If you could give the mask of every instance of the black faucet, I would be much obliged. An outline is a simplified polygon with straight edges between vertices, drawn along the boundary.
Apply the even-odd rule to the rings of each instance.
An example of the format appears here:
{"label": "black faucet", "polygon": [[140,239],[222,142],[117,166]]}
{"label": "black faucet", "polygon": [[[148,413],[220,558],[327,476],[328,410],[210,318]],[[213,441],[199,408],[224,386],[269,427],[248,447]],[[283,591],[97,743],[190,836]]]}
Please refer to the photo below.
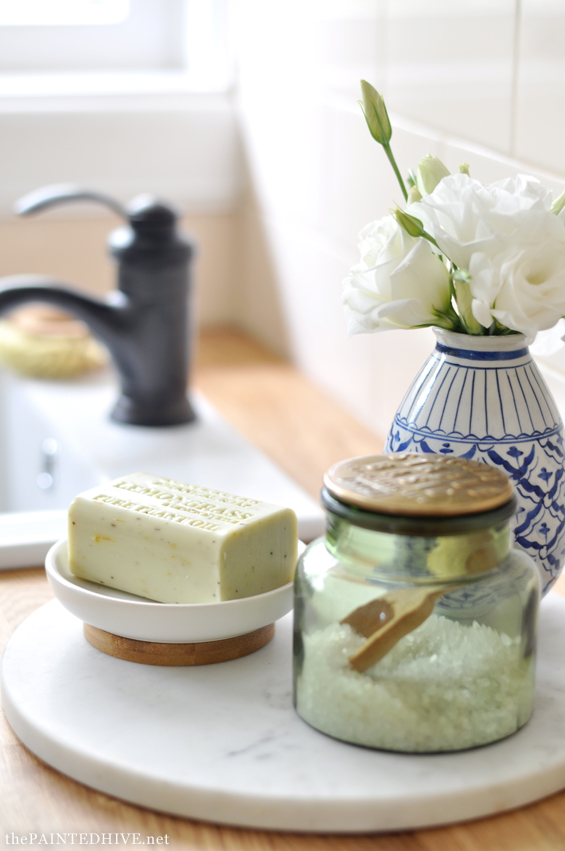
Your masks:
{"label": "black faucet", "polygon": [[177,215],[173,209],[148,195],[136,197],[125,208],[104,194],[74,187],[57,185],[38,190],[27,195],[17,203],[16,212],[26,216],[66,201],[93,201],[104,204],[126,220],[127,224],[110,233],[109,250],[118,263],[117,289],[101,300],[88,296],[71,287],[44,276],[22,275],[0,278],[0,315],[25,302],[44,302],[56,305],[86,322],[93,334],[108,347],[119,374],[122,392],[111,414],[112,419],[119,422],[147,426],[165,426],[189,422],[195,417],[187,395],[190,353],[189,344],[189,265],[194,252],[194,244],[177,230]]}

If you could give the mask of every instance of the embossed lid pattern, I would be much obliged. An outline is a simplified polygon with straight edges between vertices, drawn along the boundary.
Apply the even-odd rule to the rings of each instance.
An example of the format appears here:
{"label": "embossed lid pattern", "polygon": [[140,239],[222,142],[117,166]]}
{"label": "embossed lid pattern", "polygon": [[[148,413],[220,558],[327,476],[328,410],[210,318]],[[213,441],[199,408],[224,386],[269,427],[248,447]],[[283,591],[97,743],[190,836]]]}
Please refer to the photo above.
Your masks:
{"label": "embossed lid pattern", "polygon": [[488,511],[502,506],[512,498],[513,490],[510,480],[503,472],[482,463],[460,458],[432,454],[392,453],[387,455],[357,457],[340,462],[329,469],[324,477],[324,486],[336,499],[367,511],[404,516],[428,516],[439,517],[458,516]]}

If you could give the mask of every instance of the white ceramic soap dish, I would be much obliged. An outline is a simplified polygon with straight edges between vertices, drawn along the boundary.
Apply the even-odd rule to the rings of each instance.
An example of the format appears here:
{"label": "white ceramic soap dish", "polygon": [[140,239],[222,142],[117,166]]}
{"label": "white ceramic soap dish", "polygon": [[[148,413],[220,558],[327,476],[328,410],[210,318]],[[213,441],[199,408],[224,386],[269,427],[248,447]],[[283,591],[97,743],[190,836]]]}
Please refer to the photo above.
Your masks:
{"label": "white ceramic soap dish", "polygon": [[[70,572],[66,540],[61,540],[48,551],[45,563],[48,580],[56,597],[67,610],[84,622],[84,632],[88,641],[103,652],[130,661],[159,665],[199,665],[239,658],[261,648],[273,638],[275,621],[287,614],[293,607],[293,582],[261,595],[216,603],[176,604],[159,603],[77,578]],[[305,546],[299,543],[299,553]]]}

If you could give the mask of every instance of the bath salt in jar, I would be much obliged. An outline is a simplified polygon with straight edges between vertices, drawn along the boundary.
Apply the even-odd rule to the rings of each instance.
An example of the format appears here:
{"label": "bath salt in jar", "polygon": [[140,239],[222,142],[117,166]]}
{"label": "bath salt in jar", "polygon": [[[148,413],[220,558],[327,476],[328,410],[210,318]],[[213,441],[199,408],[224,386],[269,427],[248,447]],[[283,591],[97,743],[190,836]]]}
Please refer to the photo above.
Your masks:
{"label": "bath salt in jar", "polygon": [[369,747],[409,753],[455,751],[483,745],[511,735],[528,721],[533,707],[537,616],[541,591],[534,560],[512,545],[511,524],[517,504],[510,481],[501,471],[477,462],[450,456],[399,453],[350,459],[334,466],[325,474],[322,502],[327,513],[327,535],[308,545],[299,562],[295,582],[294,697],[297,713],[314,728],[337,739]]}

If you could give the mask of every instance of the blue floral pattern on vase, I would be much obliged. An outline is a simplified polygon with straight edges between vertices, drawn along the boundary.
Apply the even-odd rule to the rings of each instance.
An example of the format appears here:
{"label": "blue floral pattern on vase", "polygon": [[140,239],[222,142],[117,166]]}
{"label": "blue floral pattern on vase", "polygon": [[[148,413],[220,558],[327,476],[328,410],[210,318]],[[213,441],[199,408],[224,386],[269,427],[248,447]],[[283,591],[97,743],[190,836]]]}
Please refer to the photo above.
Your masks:
{"label": "blue floral pattern on vase", "polygon": [[563,424],[551,394],[530,354],[523,336],[478,337],[434,329],[438,339],[436,348],[410,387],[396,414],[386,443],[385,452],[413,452],[450,454],[484,462],[504,470],[513,482],[518,499],[514,532],[516,544],[535,559],[540,573],[543,593],[547,592],[562,570],[565,559],[565,486],[563,440]]}

